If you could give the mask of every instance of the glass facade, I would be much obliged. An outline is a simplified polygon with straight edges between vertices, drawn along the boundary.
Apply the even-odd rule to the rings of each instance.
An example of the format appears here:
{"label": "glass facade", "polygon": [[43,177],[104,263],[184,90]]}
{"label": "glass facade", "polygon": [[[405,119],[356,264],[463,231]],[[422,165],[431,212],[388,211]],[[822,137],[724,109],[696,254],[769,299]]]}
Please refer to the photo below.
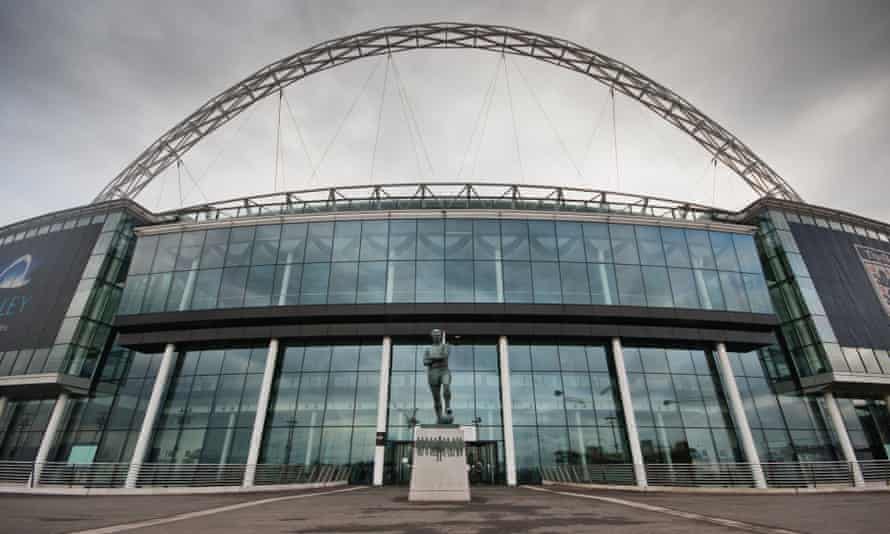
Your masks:
{"label": "glass facade", "polygon": [[520,482],[535,482],[540,480],[540,468],[563,464],[580,465],[630,462],[618,392],[610,357],[603,345],[526,343],[517,341],[510,344],[509,353],[511,393],[513,408],[513,428],[516,453],[517,476]]}
{"label": "glass facade", "polygon": [[140,237],[135,252],[120,313],[131,314],[218,308],[310,304],[396,303],[415,302],[590,304],[689,308],[768,313],[773,311],[751,235],[680,228],[588,222],[480,219],[411,219],[321,222],[246,226]]}
{"label": "glass facade", "polygon": [[365,343],[326,345],[304,344],[287,344],[280,354],[267,417],[260,458],[260,464],[315,466],[320,465],[352,465],[351,481],[365,483],[370,482],[374,453],[381,352],[381,344],[378,340]]}
{"label": "glass facade", "polygon": [[711,352],[701,350],[624,347],[624,354],[633,406],[645,463],[661,464],[682,463],[729,463],[743,460],[725,398]]}

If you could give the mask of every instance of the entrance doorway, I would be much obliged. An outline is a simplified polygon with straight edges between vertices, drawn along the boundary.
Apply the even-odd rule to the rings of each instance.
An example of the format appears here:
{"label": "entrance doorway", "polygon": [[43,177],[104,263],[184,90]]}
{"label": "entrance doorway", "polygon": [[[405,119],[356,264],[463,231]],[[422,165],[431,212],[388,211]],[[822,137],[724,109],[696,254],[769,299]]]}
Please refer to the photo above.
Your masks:
{"label": "entrance doorway", "polygon": [[[492,485],[502,483],[501,468],[498,452],[498,443],[493,441],[466,442],[468,474],[471,485]],[[384,485],[409,485],[413,463],[413,441],[388,441],[385,448],[384,465]]]}

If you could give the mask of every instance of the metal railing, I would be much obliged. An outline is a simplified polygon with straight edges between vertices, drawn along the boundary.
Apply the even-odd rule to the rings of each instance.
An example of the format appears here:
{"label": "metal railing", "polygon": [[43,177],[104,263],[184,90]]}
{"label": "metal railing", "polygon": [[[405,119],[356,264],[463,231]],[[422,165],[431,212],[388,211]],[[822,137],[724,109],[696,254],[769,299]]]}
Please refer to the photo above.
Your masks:
{"label": "metal railing", "polygon": [[[123,488],[130,468],[130,463],[108,463],[74,464],[63,462],[47,462],[40,465],[38,482],[34,480],[36,462],[0,461],[0,485],[34,487]],[[136,487],[145,488],[160,487],[183,488],[219,487],[235,487],[243,484],[247,464],[191,464],[145,463],[140,469]],[[256,471],[255,485],[297,484],[347,482],[354,471],[360,471],[363,466],[321,464],[309,465],[281,465],[259,464]]]}
{"label": "metal railing", "polygon": [[[751,463],[674,463],[670,464],[645,464],[648,486],[699,487],[755,487]],[[841,461],[821,461],[817,462],[770,462],[761,464],[769,488],[851,487],[855,485],[854,464]],[[588,466],[574,465],[562,465],[540,469],[544,481],[557,483],[562,482],[625,485],[635,484],[632,464],[605,464]],[[869,460],[857,462],[867,485],[890,485],[890,460]]]}

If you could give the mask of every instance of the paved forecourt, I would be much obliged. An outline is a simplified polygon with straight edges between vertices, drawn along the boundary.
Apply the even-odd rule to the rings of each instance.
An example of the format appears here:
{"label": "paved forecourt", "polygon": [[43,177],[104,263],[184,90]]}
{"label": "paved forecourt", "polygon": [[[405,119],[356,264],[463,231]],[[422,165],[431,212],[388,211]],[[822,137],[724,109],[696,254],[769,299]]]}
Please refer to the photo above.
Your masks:
{"label": "paved forecourt", "polygon": [[655,494],[585,490],[552,486],[511,489],[474,487],[471,503],[408,503],[407,488],[374,488],[352,487],[280,494],[137,497],[98,497],[0,496],[0,513],[4,518],[2,531],[48,534],[71,532],[110,534],[117,532],[159,533],[173,532],[206,533],[301,533],[326,532],[371,533],[381,532],[404,533],[598,532],[623,534],[716,533],[754,532],[764,534],[860,534],[885,531],[890,495],[865,493],[792,496]]}

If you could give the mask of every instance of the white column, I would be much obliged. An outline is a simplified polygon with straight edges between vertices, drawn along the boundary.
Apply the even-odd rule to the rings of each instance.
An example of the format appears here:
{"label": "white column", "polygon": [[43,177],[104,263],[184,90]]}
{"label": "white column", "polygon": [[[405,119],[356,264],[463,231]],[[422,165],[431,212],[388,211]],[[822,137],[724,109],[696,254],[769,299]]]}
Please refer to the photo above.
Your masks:
{"label": "white column", "polygon": [[742,446],[746,461],[750,464],[756,488],[766,488],[767,484],[744,408],[731,365],[723,342],[718,342],[716,346],[717,357],[716,361],[724,390],[728,398],[730,411],[735,425],[735,429],[742,442]]}
{"label": "white column", "polygon": [[[382,343],[377,411],[376,436],[385,436],[387,428],[387,414],[389,393],[391,350],[392,341],[390,336],[384,336]],[[383,483],[383,473],[385,454],[385,446],[380,439],[376,439],[375,454],[373,468],[373,486],[381,486]]]}
{"label": "white column", "polygon": [[617,377],[620,396],[635,477],[637,486],[642,487],[648,486],[644,463],[642,455],[633,406],[620,338],[614,337],[612,341],[612,354]]}
{"label": "white column", "polygon": [[[4,415],[7,407],[8,401],[7,397],[5,396],[0,396],[0,421],[2,421]],[[0,427],[0,432],[1,432],[6,429]]]}
{"label": "white column", "polygon": [[42,438],[35,460],[34,469],[31,478],[31,483],[33,487],[39,485],[40,476],[43,468],[61,425],[66,409],[69,397],[66,392],[61,392],[56,401],[47,426]]}
{"label": "white column", "polygon": [[854,479],[854,485],[860,487],[865,485],[863,476],[858,462],[844,422],[833,393],[826,391],[823,395],[827,410],[843,453],[845,461],[851,465]]}
{"label": "white column", "polygon": [[264,430],[274,377],[279,349],[279,339],[271,339],[269,345],[263,377],[257,403],[257,408],[251,438],[243,483],[243,487],[249,487],[254,485],[256,472]]}
{"label": "white column", "polygon": [[506,469],[507,486],[517,486],[517,475],[514,434],[513,430],[512,401],[509,359],[509,348],[507,336],[500,336],[498,342],[499,363],[500,371],[500,384],[503,421],[503,429]]}
{"label": "white column", "polygon": [[166,344],[159,369],[153,387],[131,461],[125,485],[126,488],[134,488],[138,479],[139,473],[147,452],[157,417],[162,405],[176,361],[175,344]]}

